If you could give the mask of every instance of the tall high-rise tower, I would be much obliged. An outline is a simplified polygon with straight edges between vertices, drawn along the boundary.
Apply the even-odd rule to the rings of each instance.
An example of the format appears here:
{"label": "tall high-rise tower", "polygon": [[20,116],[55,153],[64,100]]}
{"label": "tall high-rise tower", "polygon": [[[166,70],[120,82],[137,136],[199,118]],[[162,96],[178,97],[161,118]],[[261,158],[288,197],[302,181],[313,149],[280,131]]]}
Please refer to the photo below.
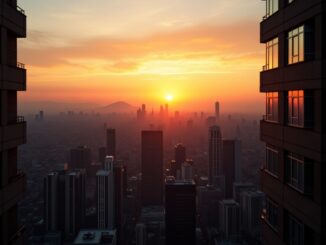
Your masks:
{"label": "tall high-rise tower", "polygon": [[85,196],[85,183],[86,173],[85,169],[78,169],[76,170],[72,170],[68,172],[65,176],[65,193],[64,191],[65,199],[65,237],[68,238],[73,239],[78,232],[85,224],[86,199]]}
{"label": "tall high-rise tower", "polygon": [[209,128],[209,185],[214,185],[215,180],[216,182],[216,177],[222,175],[222,138],[221,131],[219,126],[213,126]]}
{"label": "tall high-rise tower", "polygon": [[142,164],[142,179],[141,184],[142,204],[143,206],[158,205],[163,205],[163,131],[142,131],[142,139],[141,148],[142,156],[141,154]]}
{"label": "tall high-rise tower", "polygon": [[225,177],[225,190],[226,198],[232,198],[233,194],[233,183],[236,182],[240,182],[241,180],[241,141],[235,139],[233,140],[223,140],[223,161],[222,168],[223,174]]}
{"label": "tall high-rise tower", "polygon": [[105,160],[105,170],[99,170],[96,175],[97,177],[97,203],[98,225],[98,229],[113,229],[115,226],[115,212],[114,208],[115,202],[115,193],[113,163],[114,163],[113,158],[108,156]]}
{"label": "tall high-rise tower", "polygon": [[64,224],[65,216],[65,177],[66,171],[53,171],[48,174],[44,179],[44,216],[45,232],[56,232],[64,228],[65,222]]}
{"label": "tall high-rise tower", "polygon": [[70,161],[69,168],[72,169],[79,169],[84,168],[82,169],[87,169],[90,167],[91,163],[91,149],[86,146],[79,146],[75,148],[70,150]]}
{"label": "tall high-rise tower", "polygon": [[107,152],[106,152],[108,156],[111,156],[116,157],[116,130],[111,128],[109,128],[108,130],[107,128],[106,142]]}
{"label": "tall high-rise tower", "polygon": [[170,167],[172,167],[172,173],[177,179],[181,179],[181,167],[184,162],[185,164],[186,158],[186,150],[185,146],[181,144],[177,144],[174,148],[175,160],[174,164]]}
{"label": "tall high-rise tower", "polygon": [[25,191],[26,177],[17,167],[17,147],[22,144],[26,143],[26,124],[24,118],[17,116],[17,97],[18,91],[26,91],[26,72],[24,64],[17,62],[17,38],[26,38],[26,17],[24,11],[17,4],[17,0],[0,0],[0,244],[14,244],[21,243],[23,239],[22,234],[25,228],[19,225],[17,218],[17,204]]}
{"label": "tall high-rise tower", "polygon": [[196,245],[196,187],[195,183],[191,180],[168,180],[167,178],[165,188],[165,204],[166,240],[166,244],[173,245]]}
{"label": "tall high-rise tower", "polygon": [[217,123],[221,122],[220,121],[220,104],[217,100],[215,103],[215,115]]}
{"label": "tall high-rise tower", "polygon": [[325,131],[326,119],[325,106],[326,102],[325,85],[326,31],[325,33],[326,17],[325,0],[289,0],[285,1],[273,0],[267,0],[266,15],[261,23],[260,41],[266,45],[266,63],[260,75],[260,91],[266,94],[266,114],[261,123],[261,138],[266,144],[266,161],[261,173],[262,188],[266,195],[266,209],[264,210],[263,243],[268,244],[314,245],[319,244],[326,244],[326,214],[325,210],[326,204],[325,192],[326,184],[326,168]]}

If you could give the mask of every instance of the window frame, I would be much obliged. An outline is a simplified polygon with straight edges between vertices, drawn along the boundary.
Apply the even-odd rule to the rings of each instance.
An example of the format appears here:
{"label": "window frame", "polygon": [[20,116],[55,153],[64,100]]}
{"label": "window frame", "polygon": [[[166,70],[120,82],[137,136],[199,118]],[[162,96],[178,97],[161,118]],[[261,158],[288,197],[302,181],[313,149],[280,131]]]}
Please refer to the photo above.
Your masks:
{"label": "window frame", "polygon": [[[278,232],[279,213],[279,205],[275,202],[269,198],[266,198],[265,205],[265,209],[264,207],[262,217],[266,224],[268,224],[274,231]],[[272,218],[272,219],[269,218],[273,217]]]}
{"label": "window frame", "polygon": [[264,17],[263,18],[264,20],[268,18],[273,15],[279,11],[279,0],[266,0],[266,13]]}
{"label": "window frame", "polygon": [[[264,170],[271,175],[277,178],[278,178],[279,172],[279,152],[276,148],[276,147],[270,145],[266,145],[266,151],[265,156],[266,160],[265,161],[265,166]],[[273,161],[271,164],[269,160],[271,160]]]}
{"label": "window frame", "polygon": [[[286,235],[288,245],[304,245],[305,243],[305,226],[303,222],[302,222],[294,216],[292,214],[288,213],[287,218],[287,237]],[[293,234],[296,233],[298,234]],[[301,233],[300,231],[301,229]]]}
{"label": "window frame", "polygon": [[279,67],[279,39],[278,37],[274,37],[274,38],[266,42],[265,55],[265,64],[263,68],[264,71],[275,69]]}
{"label": "window frame", "polygon": [[264,119],[269,122],[273,122],[278,123],[279,121],[279,92],[267,92],[266,95],[266,114]]}
{"label": "window frame", "polygon": [[305,126],[305,91],[303,90],[291,90],[287,91],[287,125],[290,126],[304,128]]}

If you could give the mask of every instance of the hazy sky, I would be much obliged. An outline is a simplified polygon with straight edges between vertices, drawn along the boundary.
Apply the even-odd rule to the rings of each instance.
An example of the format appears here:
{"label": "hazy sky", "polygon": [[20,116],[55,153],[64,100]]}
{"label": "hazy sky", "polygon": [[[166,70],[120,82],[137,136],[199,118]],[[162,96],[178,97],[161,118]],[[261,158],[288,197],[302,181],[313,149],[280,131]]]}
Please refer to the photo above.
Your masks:
{"label": "hazy sky", "polygon": [[71,103],[107,104],[119,100],[123,100],[135,105],[146,103],[153,106],[163,103],[166,95],[171,93],[174,97],[173,106],[178,109],[207,111],[216,99],[220,100],[224,109],[228,111],[254,111],[263,108],[262,97],[259,93],[259,72],[264,62],[264,48],[259,43],[259,23],[264,13],[264,2],[255,0],[102,0],[30,0],[18,2],[20,6],[25,9],[28,19],[28,39],[19,41],[19,60],[27,65],[28,73],[28,91],[19,95],[23,103],[39,101],[57,101]]}

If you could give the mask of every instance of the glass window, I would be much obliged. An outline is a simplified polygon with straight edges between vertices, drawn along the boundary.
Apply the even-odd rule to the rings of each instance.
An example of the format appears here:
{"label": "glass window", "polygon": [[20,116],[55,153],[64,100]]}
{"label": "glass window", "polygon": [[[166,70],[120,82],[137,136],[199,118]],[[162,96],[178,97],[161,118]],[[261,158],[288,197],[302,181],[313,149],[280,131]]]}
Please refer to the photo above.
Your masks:
{"label": "glass window", "polygon": [[264,66],[264,70],[268,70],[270,69],[277,68],[278,66],[278,38],[274,38],[274,39],[267,42],[266,45],[266,65]]}
{"label": "glass window", "polygon": [[266,3],[266,16],[263,18],[265,19],[272,15],[276,12],[277,12],[279,8],[278,4],[279,5],[278,1],[280,0],[267,0]]}
{"label": "glass window", "polygon": [[266,200],[266,206],[263,210],[262,218],[272,227],[276,230],[277,230],[278,224],[278,205],[268,198]]}
{"label": "glass window", "polygon": [[287,234],[287,244],[292,245],[304,245],[305,243],[305,238],[304,236],[305,232],[305,228],[303,223],[293,216],[294,215],[289,214],[288,216],[288,220],[287,229],[288,229]]}
{"label": "glass window", "polygon": [[286,165],[286,180],[289,185],[299,191],[305,194],[311,194],[312,192],[313,180],[313,164],[302,156],[293,153],[289,153],[287,154]]}
{"label": "glass window", "polygon": [[276,148],[269,145],[267,146],[266,147],[266,170],[272,174],[276,176],[278,176],[278,151]]}
{"label": "glass window", "polygon": [[265,120],[274,122],[278,122],[278,103],[279,105],[278,98],[278,92],[270,92],[266,93],[266,115]]}
{"label": "glass window", "polygon": [[[309,31],[308,27],[304,25],[301,26],[289,32],[288,33],[288,64],[292,64],[304,61],[307,58],[311,56],[311,54],[312,48],[305,44],[306,35],[308,38],[312,35],[308,35]],[[313,45],[311,41],[309,41],[309,46]]]}
{"label": "glass window", "polygon": [[288,124],[293,126],[297,126],[304,127],[304,91],[302,90],[297,90],[293,91],[288,91]]}

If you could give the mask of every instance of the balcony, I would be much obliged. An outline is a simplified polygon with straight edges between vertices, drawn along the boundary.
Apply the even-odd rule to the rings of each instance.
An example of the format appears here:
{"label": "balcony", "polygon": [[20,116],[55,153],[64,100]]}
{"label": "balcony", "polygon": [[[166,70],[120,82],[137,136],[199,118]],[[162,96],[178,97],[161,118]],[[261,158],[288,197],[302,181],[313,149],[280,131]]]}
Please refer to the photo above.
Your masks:
{"label": "balcony", "polygon": [[280,8],[277,12],[267,18],[264,18],[260,25],[261,35],[261,42],[265,42],[272,38],[278,34],[286,31],[290,29],[294,26],[312,18],[314,16],[318,16],[322,10],[323,12],[323,0],[311,0],[309,1],[295,1],[288,6],[284,6]]}
{"label": "balcony", "polygon": [[25,65],[21,63],[17,63],[17,66],[0,65],[0,89],[10,90],[25,91],[26,89],[26,72]]}
{"label": "balcony", "polygon": [[263,191],[270,197],[275,201],[278,203],[282,203],[283,185],[281,181],[276,177],[267,172],[264,168],[261,168],[261,186]]}
{"label": "balcony", "polygon": [[24,119],[24,117],[19,116],[17,119],[15,123],[12,123],[2,127],[0,127],[0,150],[4,150],[16,147],[19,145],[27,143],[26,142],[26,123]]}
{"label": "balcony", "polygon": [[320,204],[315,203],[311,198],[309,198],[305,195],[295,190],[289,186],[285,184],[283,193],[284,201],[284,207],[289,210],[297,217],[305,223],[315,230],[320,230],[321,224],[321,211]]}
{"label": "balcony", "polygon": [[313,61],[307,61],[291,65],[286,66],[278,69],[267,70],[263,70],[260,74],[260,88],[261,92],[278,91],[295,90],[299,88],[302,89],[317,89],[324,88],[325,84],[321,81],[325,78],[325,73],[322,68],[326,65],[326,60],[315,60]]}
{"label": "balcony", "polygon": [[22,197],[25,191],[26,183],[26,176],[23,172],[19,171],[16,175],[10,178],[9,179],[9,183],[0,189],[0,215],[7,210],[17,203]]}
{"label": "balcony", "polygon": [[322,152],[322,142],[323,134],[317,133],[311,129],[298,127],[294,127],[287,125],[283,125],[278,123],[262,120],[260,124],[261,138],[264,142],[267,142],[273,145],[283,148],[292,152],[298,152],[306,157],[316,161],[320,161]]}
{"label": "balcony", "polygon": [[2,22],[1,25],[5,26],[4,27],[9,29],[9,30],[17,35],[17,37],[26,37],[26,20],[25,11],[18,6],[12,4],[7,1],[7,4],[3,4],[3,6],[2,10],[0,14],[2,18],[0,18]]}

